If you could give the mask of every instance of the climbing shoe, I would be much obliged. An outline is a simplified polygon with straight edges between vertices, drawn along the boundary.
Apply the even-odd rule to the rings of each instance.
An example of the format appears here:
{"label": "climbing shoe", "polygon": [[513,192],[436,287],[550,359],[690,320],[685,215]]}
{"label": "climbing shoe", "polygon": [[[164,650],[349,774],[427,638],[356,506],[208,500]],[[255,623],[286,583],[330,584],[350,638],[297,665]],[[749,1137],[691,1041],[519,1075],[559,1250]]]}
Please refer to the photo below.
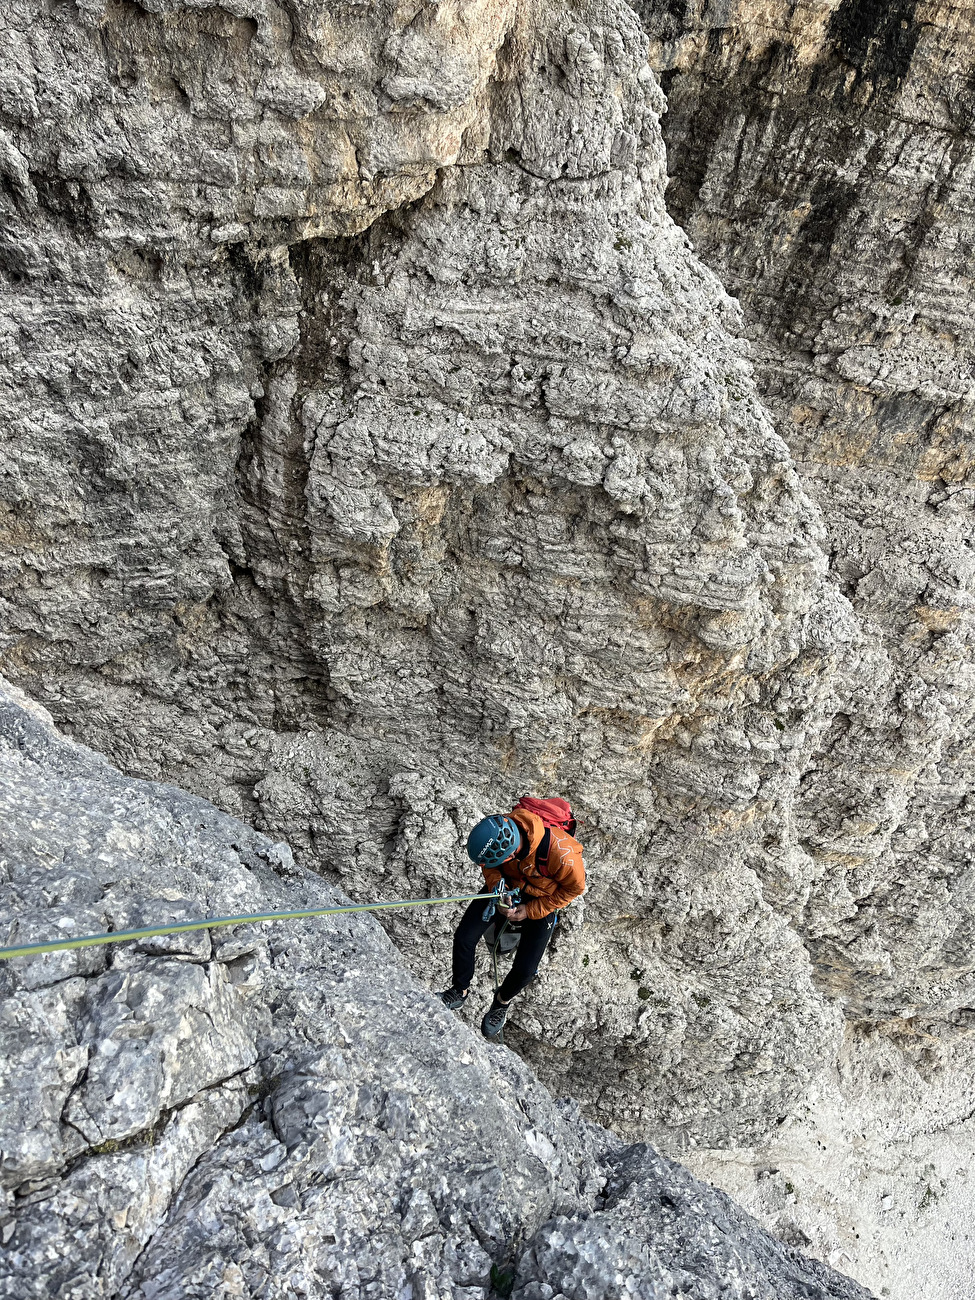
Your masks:
{"label": "climbing shoe", "polygon": [[461,1006],[466,1000],[467,994],[458,991],[453,985],[438,995],[448,1009],[455,1010]]}
{"label": "climbing shoe", "polygon": [[481,1026],[482,1035],[490,1041],[504,1041],[500,1038],[506,1019],[508,1006],[495,1001],[483,1018]]}

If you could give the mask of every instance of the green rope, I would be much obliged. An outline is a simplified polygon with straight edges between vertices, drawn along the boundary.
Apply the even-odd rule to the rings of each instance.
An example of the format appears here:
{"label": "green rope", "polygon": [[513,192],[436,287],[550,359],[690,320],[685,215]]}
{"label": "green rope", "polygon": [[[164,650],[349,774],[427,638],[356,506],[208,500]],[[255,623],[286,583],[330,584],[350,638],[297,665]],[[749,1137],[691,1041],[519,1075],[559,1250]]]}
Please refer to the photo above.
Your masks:
{"label": "green rope", "polygon": [[442,904],[491,898],[494,894],[477,894],[426,899],[400,900],[390,902],[358,904],[281,912],[273,912],[209,918],[163,926],[112,932],[5,948],[0,949],[0,960],[32,956],[81,948],[232,925],[291,920],[366,911]]}
{"label": "green rope", "polygon": [[[500,984],[498,970],[498,956],[502,937],[509,923],[506,917],[500,931],[496,930],[495,941],[491,948],[493,963],[494,991],[494,1002],[497,1002]],[[504,1032],[503,1025],[496,1038],[499,1043],[504,1044]]]}
{"label": "green rope", "polygon": [[494,988],[494,994],[496,1000],[500,984],[498,970],[498,955],[502,936],[508,926],[508,921],[506,918],[499,932],[496,929],[495,940],[491,947],[493,962]]}

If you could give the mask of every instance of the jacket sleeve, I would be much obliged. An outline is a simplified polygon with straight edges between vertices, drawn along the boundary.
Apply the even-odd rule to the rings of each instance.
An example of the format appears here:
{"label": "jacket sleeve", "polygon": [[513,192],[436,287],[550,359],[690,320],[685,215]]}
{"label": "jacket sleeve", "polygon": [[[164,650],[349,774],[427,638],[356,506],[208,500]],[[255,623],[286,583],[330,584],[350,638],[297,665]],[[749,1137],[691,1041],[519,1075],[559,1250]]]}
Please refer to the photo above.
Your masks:
{"label": "jacket sleeve", "polygon": [[552,863],[552,877],[558,886],[553,893],[525,899],[527,919],[538,920],[564,907],[585,891],[585,871],[581,853],[574,846],[561,852],[557,863]]}

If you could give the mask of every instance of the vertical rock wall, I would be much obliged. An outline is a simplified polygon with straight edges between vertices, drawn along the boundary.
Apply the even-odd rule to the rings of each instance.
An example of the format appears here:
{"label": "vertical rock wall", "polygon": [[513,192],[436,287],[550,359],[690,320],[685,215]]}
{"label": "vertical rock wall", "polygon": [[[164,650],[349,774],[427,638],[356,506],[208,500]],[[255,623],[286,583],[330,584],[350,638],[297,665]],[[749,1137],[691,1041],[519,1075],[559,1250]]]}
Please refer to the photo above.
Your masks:
{"label": "vertical rock wall", "polygon": [[[707,262],[742,303],[762,391],[827,524],[830,573],[856,612],[864,637],[837,681],[840,705],[800,788],[796,809],[802,842],[821,876],[800,924],[822,986],[839,993],[851,1018],[849,1057],[842,1076],[849,1109],[821,1121],[874,1153],[855,1169],[880,1238],[901,1213],[933,1231],[928,1245],[915,1233],[909,1248],[924,1294],[952,1248],[945,1224],[970,1220],[970,1197],[955,1152],[972,1142],[969,1050],[972,748],[972,369],[971,290],[973,107],[969,53],[975,16],[970,5],[864,3],[664,5],[651,2],[640,7],[670,107],[664,123],[669,159],[668,205]],[[769,1214],[797,1212],[768,1177],[751,1191]],[[758,1173],[790,1160],[783,1146],[759,1160]],[[945,1296],[966,1284],[947,1277]]]}
{"label": "vertical rock wall", "polygon": [[[168,168],[122,146],[73,184],[88,205],[84,227],[32,189],[9,194],[37,265],[11,274],[11,400],[21,455],[8,468],[8,664],[72,727],[138,771],[170,775],[287,836],[310,861],[365,897],[455,887],[469,875],[456,849],[471,818],[527,788],[562,788],[587,814],[593,889],[562,937],[558,978],[543,985],[523,1016],[523,1049],[608,1120],[689,1140],[760,1132],[801,1093],[836,1030],[837,1014],[812,986],[807,958],[789,923],[804,889],[789,802],[822,717],[834,647],[852,635],[841,601],[823,582],[822,525],[754,392],[735,308],[664,212],[659,95],[633,15],[612,6],[573,16],[545,11],[443,10],[423,37],[396,12],[325,39],[310,16],[258,10],[251,18],[115,9],[76,20],[64,9],[23,43],[24,83],[37,87],[41,58],[73,58],[63,81],[79,88],[57,129],[95,141],[141,122]],[[28,180],[68,166],[29,117],[14,138]],[[431,918],[397,933],[426,968],[431,946],[442,971],[446,925]],[[327,171],[322,150],[338,131],[358,160],[354,177]],[[285,155],[292,159],[290,198],[268,213]],[[237,170],[214,172],[217,141],[228,141]],[[468,70],[442,91],[453,58]],[[419,79],[402,95],[397,68]]]}
{"label": "vertical rock wall", "polygon": [[[469,820],[527,790],[566,793],[584,814],[591,890],[569,916],[544,977],[522,1005],[511,1037],[550,1082],[617,1127],[685,1148],[750,1143],[788,1127],[851,1051],[867,1077],[894,1040],[908,1099],[922,1095],[930,1040],[966,1060],[955,1022],[968,994],[964,937],[971,923],[962,845],[945,822],[943,869],[901,849],[918,798],[950,810],[970,696],[948,546],[934,554],[929,596],[903,596],[895,646],[882,612],[900,589],[882,565],[851,580],[842,566],[882,530],[874,469],[836,477],[867,513],[814,505],[793,455],[762,405],[745,349],[739,310],[666,212],[661,96],[634,13],[615,2],[564,10],[539,4],[356,9],[55,6],[43,19],[11,9],[15,68],[3,83],[7,449],[3,466],[5,666],[70,728],[134,773],[171,778],[289,840],[303,859],[360,897],[416,895],[468,883],[460,845]],[[431,977],[445,973],[446,917],[390,926],[403,951]],[[650,56],[681,71],[691,139],[694,56],[708,52],[706,24],[681,15],[686,40],[650,46]],[[961,1113],[968,1099],[954,1074],[943,1096]],[[798,64],[819,58],[804,26]],[[881,1057],[857,1053],[879,1031]],[[762,384],[776,368],[761,344]]]}
{"label": "vertical rock wall", "polygon": [[[822,758],[803,783],[804,843],[832,882],[832,916],[809,914],[809,937],[822,970],[871,1017],[914,1001],[919,972],[967,966],[971,935],[962,920],[971,885],[968,871],[971,697],[971,331],[968,317],[972,100],[965,81],[972,11],[935,5],[878,6],[846,2],[788,7],[729,6],[720,18],[685,12],[678,28],[669,9],[647,5],[645,15],[670,98],[667,131],[672,177],[667,200],[702,255],[742,302],[756,347],[761,389],[827,520],[830,573],[852,603],[865,636],[846,676],[844,703],[823,743]],[[892,976],[902,991],[885,1004]]]}

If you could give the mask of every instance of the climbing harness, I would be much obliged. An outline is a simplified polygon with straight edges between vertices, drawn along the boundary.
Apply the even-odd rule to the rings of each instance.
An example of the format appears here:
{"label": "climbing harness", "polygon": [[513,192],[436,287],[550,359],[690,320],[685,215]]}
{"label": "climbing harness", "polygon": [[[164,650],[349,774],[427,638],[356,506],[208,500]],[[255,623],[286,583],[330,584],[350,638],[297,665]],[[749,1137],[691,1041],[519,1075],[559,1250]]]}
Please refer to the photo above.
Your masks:
{"label": "climbing harness", "polygon": [[[499,923],[495,916],[496,910],[499,905],[507,909],[517,906],[521,900],[520,888],[512,889],[503,878],[498,883],[489,903],[484,910],[482,919],[492,922],[483,937],[492,957],[494,992],[494,999],[497,1000],[500,984],[498,968],[498,953],[505,955],[515,950],[521,933],[512,929],[509,920],[505,917],[499,928]],[[514,942],[506,945],[502,940],[506,932],[514,938]],[[503,1044],[503,1028],[499,1032],[497,1041]]]}
{"label": "climbing harness", "polygon": [[[512,889],[503,876],[489,895],[475,895],[470,901],[484,897],[488,900],[482,914],[482,920],[490,924],[482,937],[491,952],[493,962],[494,994],[496,1000],[500,984],[498,969],[498,951],[500,946],[502,952],[513,951],[517,943],[517,937],[511,946],[502,946],[502,937],[509,928],[509,922],[507,918],[500,922],[500,917],[495,917],[499,906],[506,910],[518,905],[521,900],[521,892],[519,888]],[[498,1041],[503,1043],[503,1036],[499,1034]]]}
{"label": "climbing harness", "polygon": [[210,918],[168,925],[105,933],[30,944],[14,947],[0,948],[0,960],[27,957],[88,947],[226,926],[301,919],[367,911],[474,901],[498,897],[498,890],[492,893],[359,904],[282,912],[272,912]]}
{"label": "climbing harness", "polygon": [[[506,916],[501,924],[495,914],[499,905],[507,910],[516,906],[521,902],[521,892],[519,888],[512,889],[503,878],[498,883],[482,915],[483,921],[491,923],[482,937],[492,955],[494,972],[495,995],[499,987],[497,962],[499,950],[503,956],[513,952],[517,946],[520,933],[512,928]],[[501,941],[506,931],[515,940],[506,944]]]}

